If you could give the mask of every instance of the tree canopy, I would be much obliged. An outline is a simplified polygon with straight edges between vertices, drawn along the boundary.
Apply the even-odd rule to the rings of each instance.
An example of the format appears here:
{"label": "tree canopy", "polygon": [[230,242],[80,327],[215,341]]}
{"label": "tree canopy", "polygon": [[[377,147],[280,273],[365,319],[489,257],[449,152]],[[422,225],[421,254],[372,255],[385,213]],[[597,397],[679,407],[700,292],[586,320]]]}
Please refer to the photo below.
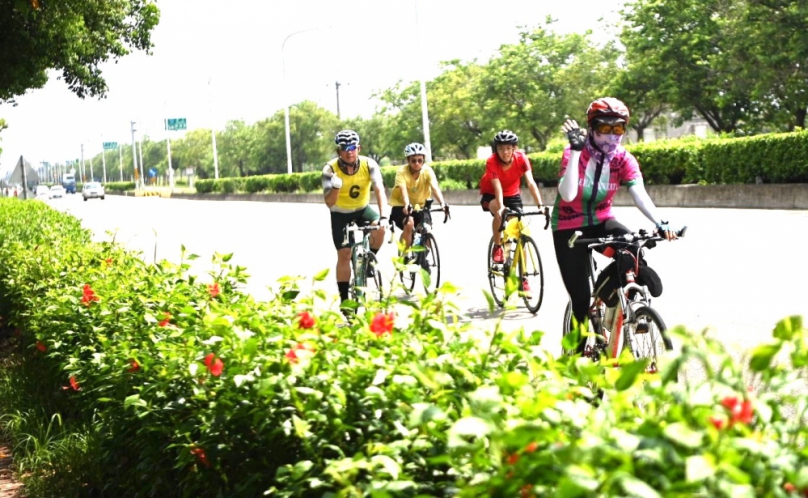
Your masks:
{"label": "tree canopy", "polygon": [[101,63],[120,58],[134,50],[148,51],[151,47],[151,33],[159,20],[159,10],[151,0],[0,0],[0,95],[0,103],[10,101],[30,89],[41,88],[47,81],[47,69],[57,69],[72,92],[81,98],[103,96],[108,89],[99,67]]}

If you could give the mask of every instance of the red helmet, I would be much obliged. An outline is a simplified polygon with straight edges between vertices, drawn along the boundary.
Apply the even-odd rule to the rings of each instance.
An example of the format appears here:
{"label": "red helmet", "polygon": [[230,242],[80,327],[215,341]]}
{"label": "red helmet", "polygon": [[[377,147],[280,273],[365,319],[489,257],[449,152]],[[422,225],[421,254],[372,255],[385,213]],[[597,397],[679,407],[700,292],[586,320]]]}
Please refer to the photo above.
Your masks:
{"label": "red helmet", "polygon": [[587,121],[591,127],[593,121],[599,118],[618,118],[624,120],[628,124],[630,115],[629,110],[623,102],[613,97],[604,97],[593,101],[589,106],[587,112]]}

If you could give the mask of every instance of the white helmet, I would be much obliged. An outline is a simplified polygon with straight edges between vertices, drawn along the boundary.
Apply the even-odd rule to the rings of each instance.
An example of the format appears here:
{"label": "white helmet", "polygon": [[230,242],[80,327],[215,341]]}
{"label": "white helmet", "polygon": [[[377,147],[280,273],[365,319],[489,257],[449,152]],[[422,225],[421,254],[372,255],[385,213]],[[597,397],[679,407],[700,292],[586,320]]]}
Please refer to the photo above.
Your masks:
{"label": "white helmet", "polygon": [[336,134],[335,139],[335,144],[338,146],[359,145],[360,140],[359,136],[355,131],[351,130],[342,130]]}
{"label": "white helmet", "polygon": [[415,155],[422,155],[426,156],[426,149],[422,144],[418,143],[411,143],[405,147],[404,151],[405,153],[405,157],[409,157]]}

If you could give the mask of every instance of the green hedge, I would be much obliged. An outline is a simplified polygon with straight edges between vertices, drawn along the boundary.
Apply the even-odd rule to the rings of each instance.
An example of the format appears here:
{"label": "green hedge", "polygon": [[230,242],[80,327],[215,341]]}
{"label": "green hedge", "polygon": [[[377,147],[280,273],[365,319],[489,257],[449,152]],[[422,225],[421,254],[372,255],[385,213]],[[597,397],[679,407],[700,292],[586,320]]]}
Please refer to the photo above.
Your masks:
{"label": "green hedge", "polygon": [[[397,496],[786,496],[808,490],[808,431],[803,379],[808,372],[808,334],[798,317],[778,323],[773,339],[739,362],[705,335],[674,331],[682,350],[660,363],[660,375],[644,374],[645,364],[622,356],[619,369],[580,358],[556,357],[541,346],[541,332],[489,333],[455,319],[451,284],[444,284],[438,295],[411,299],[394,308],[404,316],[390,315],[394,300],[376,304],[345,327],[333,297],[319,288],[326,272],[316,275],[312,295],[302,295],[296,279],[283,279],[270,301],[258,302],[237,290],[245,283],[245,269],[229,266],[229,256],[217,255],[215,268],[205,281],[190,274],[189,254],[180,265],[163,262],[153,266],[110,243],[95,243],[78,220],[42,204],[0,198],[0,345],[0,426],[11,443],[29,496]],[[699,375],[684,376],[695,363]],[[785,364],[771,365],[779,352]]]}
{"label": "green hedge", "polygon": [[135,190],[136,186],[134,182],[109,182],[104,184],[105,190],[110,191],[130,191]]}
{"label": "green hedge", "polygon": [[[637,157],[647,184],[694,184],[755,183],[758,177],[765,183],[808,183],[808,130],[789,133],[769,134],[743,138],[716,138],[700,140],[690,137],[684,139],[632,144],[626,147]],[[321,190],[319,171],[288,175],[284,174],[232,179],[198,180],[195,185],[199,193],[222,192],[312,192]],[[485,161],[481,159],[436,162],[432,164],[440,181],[451,181],[447,185],[456,186],[464,183],[466,189],[477,189],[484,170]],[[549,186],[556,185],[561,154],[543,152],[529,154],[533,167],[536,182]],[[382,167],[384,182],[389,189],[394,184],[396,166]]]}

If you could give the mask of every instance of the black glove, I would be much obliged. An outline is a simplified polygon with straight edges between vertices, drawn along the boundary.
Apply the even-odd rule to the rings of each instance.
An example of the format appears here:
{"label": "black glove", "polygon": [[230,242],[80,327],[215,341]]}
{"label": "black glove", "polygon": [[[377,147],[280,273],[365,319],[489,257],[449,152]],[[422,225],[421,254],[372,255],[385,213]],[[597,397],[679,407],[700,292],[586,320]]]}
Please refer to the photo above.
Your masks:
{"label": "black glove", "polygon": [[584,149],[586,138],[586,131],[576,126],[567,132],[567,136],[570,144],[571,150],[580,151]]}
{"label": "black glove", "polygon": [[444,202],[442,206],[443,212],[444,210],[445,216],[444,223],[446,223],[450,217],[450,209],[448,204]]}

